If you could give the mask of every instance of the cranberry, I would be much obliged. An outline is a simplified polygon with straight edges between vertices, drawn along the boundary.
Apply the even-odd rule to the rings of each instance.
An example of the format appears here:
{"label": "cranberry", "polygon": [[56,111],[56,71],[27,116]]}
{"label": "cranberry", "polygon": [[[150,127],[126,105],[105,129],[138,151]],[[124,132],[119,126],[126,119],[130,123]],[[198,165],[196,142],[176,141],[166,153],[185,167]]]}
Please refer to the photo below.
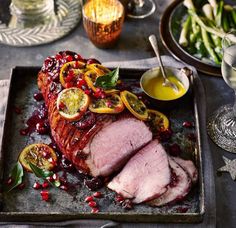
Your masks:
{"label": "cranberry", "polygon": [[93,208],[96,208],[97,207],[97,203],[95,201],[92,201],[88,202],[88,205]]}
{"label": "cranberry", "polygon": [[55,150],[58,150],[58,148],[55,142],[54,141],[49,144],[48,145]]}
{"label": "cranberry", "polygon": [[48,72],[52,70],[56,63],[54,59],[55,58],[49,57],[47,57],[44,62],[44,64],[42,68],[42,71],[45,72],[47,71]]}
{"label": "cranberry", "polygon": [[43,100],[43,96],[41,92],[37,92],[39,93],[34,93],[34,95],[33,96],[36,101],[40,101]]}
{"label": "cranberry", "polygon": [[86,63],[89,65],[90,64],[97,64],[95,63],[100,64],[101,64],[97,59],[91,58],[89,59],[88,59]]}
{"label": "cranberry", "polygon": [[59,105],[59,110],[63,110],[65,108],[65,104],[62,102],[60,102]]}
{"label": "cranberry", "polygon": [[29,132],[29,128],[25,128],[27,129],[22,129],[20,130],[20,134],[24,136],[28,134]]}
{"label": "cranberry", "polygon": [[171,129],[167,129],[163,131],[160,131],[159,133],[159,137],[161,142],[163,142],[168,141],[171,137],[173,133]]}
{"label": "cranberry", "polygon": [[46,178],[49,182],[53,182],[54,180],[53,176],[50,176]]}
{"label": "cranberry", "polygon": [[80,56],[82,55],[77,54],[74,55],[75,60],[82,60],[84,59]]}
{"label": "cranberry", "polygon": [[65,82],[68,83],[73,83],[74,77],[74,75],[70,74],[68,76],[64,78]]}
{"label": "cranberry", "polygon": [[85,92],[85,94],[90,95],[91,94],[91,90],[87,89],[83,92]]}
{"label": "cranberry", "polygon": [[53,180],[58,180],[59,179],[58,174],[53,174],[52,176]]}
{"label": "cranberry", "polygon": [[49,158],[50,155],[51,154],[46,151],[44,151],[43,150],[42,155],[44,158]]}
{"label": "cranberry", "polygon": [[168,150],[169,148],[169,152],[171,156],[179,156],[181,153],[182,152],[180,146],[176,143],[172,144],[171,146],[169,146]]}
{"label": "cranberry", "polygon": [[35,182],[33,186],[33,188],[37,190],[41,188],[42,187],[40,183],[36,182]]}
{"label": "cranberry", "polygon": [[45,126],[44,122],[38,122],[36,125],[36,132],[40,134],[46,134],[48,132],[48,128]]}
{"label": "cranberry", "polygon": [[9,177],[6,182],[7,185],[11,185],[13,182],[13,178],[11,177]]}
{"label": "cranberry", "polygon": [[86,202],[90,202],[94,200],[93,196],[87,196],[84,201]]}
{"label": "cranberry", "polygon": [[66,88],[70,88],[74,86],[72,82],[66,82],[65,85]]}
{"label": "cranberry", "polygon": [[194,126],[192,122],[188,121],[184,121],[186,122],[183,122],[183,127],[188,128],[192,128]]}
{"label": "cranberry", "polygon": [[65,190],[63,191],[68,191],[68,187],[65,185],[60,185],[60,189]]}
{"label": "cranberry", "polygon": [[49,187],[49,183],[46,181],[44,181],[43,185],[42,183],[42,188],[48,188]]}
{"label": "cranberry", "polygon": [[[53,166],[57,165],[57,161],[55,161],[51,156],[48,160]],[[54,175],[58,175],[56,174],[54,174],[53,177],[54,179]]]}
{"label": "cranberry", "polygon": [[66,158],[63,154],[61,161],[61,164],[60,164],[62,168],[70,172],[73,172],[74,171],[74,167],[71,162],[67,159]]}
{"label": "cranberry", "polygon": [[91,213],[98,213],[99,211],[99,209],[95,207],[96,208],[92,208]]}
{"label": "cranberry", "polygon": [[115,198],[115,201],[121,203],[119,202],[123,202],[125,200],[121,195],[117,195]]}
{"label": "cranberry", "polygon": [[22,183],[19,185],[18,186],[17,188],[20,190],[23,190],[25,187],[25,183]]}
{"label": "cranberry", "polygon": [[96,198],[102,198],[102,193],[100,192],[96,192],[92,195]]}
{"label": "cranberry", "polygon": [[98,189],[102,187],[103,187],[104,183],[102,179],[98,177],[95,177],[90,180],[85,180],[84,182],[87,188],[88,188],[93,191]]}
{"label": "cranberry", "polygon": [[79,79],[77,82],[77,86],[78,88],[82,88],[83,85],[86,85],[86,81],[83,79]]}
{"label": "cranberry", "polygon": [[106,104],[107,107],[110,108],[112,107],[112,102],[111,101],[107,101]]}
{"label": "cranberry", "polygon": [[59,54],[56,54],[55,59],[57,60],[61,60],[62,58],[63,57]]}
{"label": "cranberry", "polygon": [[43,190],[40,192],[42,199],[42,200],[47,201],[49,200],[49,192],[47,190]]}
{"label": "cranberry", "polygon": [[66,57],[66,61],[69,62],[73,61],[73,56],[69,55],[67,56]]}

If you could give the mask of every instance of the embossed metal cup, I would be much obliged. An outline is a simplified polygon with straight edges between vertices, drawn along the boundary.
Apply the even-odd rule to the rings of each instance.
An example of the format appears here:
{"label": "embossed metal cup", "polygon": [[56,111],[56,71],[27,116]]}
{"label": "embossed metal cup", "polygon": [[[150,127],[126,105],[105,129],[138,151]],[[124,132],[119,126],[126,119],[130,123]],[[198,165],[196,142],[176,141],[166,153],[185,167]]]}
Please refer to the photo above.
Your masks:
{"label": "embossed metal cup", "polygon": [[90,0],[86,2],[83,8],[83,21],[84,27],[90,40],[91,40],[94,45],[100,48],[109,48],[113,46],[117,41],[120,35],[122,28],[124,20],[124,8],[122,4],[117,0]]}

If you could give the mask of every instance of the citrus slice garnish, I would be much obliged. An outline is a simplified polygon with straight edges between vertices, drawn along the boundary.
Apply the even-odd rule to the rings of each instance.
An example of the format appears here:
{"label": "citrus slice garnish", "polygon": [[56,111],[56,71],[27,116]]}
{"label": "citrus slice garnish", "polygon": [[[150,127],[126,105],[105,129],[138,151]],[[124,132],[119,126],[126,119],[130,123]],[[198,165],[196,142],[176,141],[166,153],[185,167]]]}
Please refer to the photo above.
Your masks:
{"label": "citrus slice garnish", "polygon": [[61,67],[59,79],[60,79],[60,82],[64,88],[65,88],[69,87],[67,86],[69,83],[70,87],[75,86],[76,86],[77,79],[82,75],[85,70],[85,65],[87,65],[83,62],[77,61],[72,61],[66,63]]}
{"label": "citrus slice garnish", "polygon": [[148,119],[148,114],[147,109],[144,103],[140,100],[138,98],[136,95],[130,92],[125,90],[120,93],[121,98],[127,109],[137,118],[144,121]]}
{"label": "citrus slice garnish", "polygon": [[156,110],[148,109],[148,121],[150,125],[151,128],[154,132],[161,131],[165,130],[169,128],[169,121],[167,117],[162,113]]}
{"label": "citrus slice garnish", "polygon": [[95,64],[91,64],[87,65],[87,66],[86,68],[93,71],[98,75],[96,76],[101,76],[106,74],[110,72],[110,70],[104,66],[100,64],[94,63]]}
{"label": "citrus slice garnish", "polygon": [[97,73],[93,70],[89,70],[84,74],[84,78],[89,88],[91,88],[95,93],[97,89],[98,88],[94,86],[97,76],[98,77]]}
{"label": "citrus slice garnish", "polygon": [[65,89],[60,92],[57,99],[57,108],[61,116],[68,120],[74,121],[75,120],[79,120],[87,110],[90,100],[89,96],[82,90],[78,88],[73,87],[71,88]]}
{"label": "citrus slice garnish", "polygon": [[29,164],[30,163],[31,163],[40,168],[46,170],[52,170],[55,166],[57,161],[57,157],[55,152],[52,148],[45,144],[39,143],[37,144],[33,144],[29,145],[23,149],[19,156],[19,161],[22,165],[27,171],[32,172],[32,170]]}
{"label": "citrus slice garnish", "polygon": [[112,94],[112,95],[102,99],[97,99],[93,100],[89,107],[89,109],[91,112],[100,113],[105,113],[112,114],[119,113],[123,111],[125,106],[124,105],[119,95],[115,94]]}

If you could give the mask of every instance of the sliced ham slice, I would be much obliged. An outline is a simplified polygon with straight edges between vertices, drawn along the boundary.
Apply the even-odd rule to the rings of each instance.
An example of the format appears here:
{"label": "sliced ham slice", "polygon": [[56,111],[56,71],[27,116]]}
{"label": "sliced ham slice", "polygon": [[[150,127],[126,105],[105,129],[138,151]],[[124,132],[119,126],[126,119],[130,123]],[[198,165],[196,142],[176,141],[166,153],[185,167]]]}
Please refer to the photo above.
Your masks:
{"label": "sliced ham slice", "polygon": [[107,176],[121,168],[133,154],[135,154],[139,149],[147,144],[152,138],[152,134],[148,127],[146,126],[144,122],[132,117],[128,118],[122,118],[116,121],[109,125],[104,127],[94,136],[89,145],[90,153],[86,161],[87,165],[90,169],[92,176]]}
{"label": "sliced ham slice", "polygon": [[173,159],[169,157],[169,163],[172,170],[172,181],[171,183],[168,187],[168,189],[164,194],[157,198],[149,202],[148,203],[153,206],[160,206],[181,200],[189,193],[191,186],[191,179],[182,167],[176,163]]}
{"label": "sliced ham slice", "polygon": [[185,160],[181,158],[177,157],[172,157],[173,160],[177,163],[187,172],[190,177],[192,181],[192,183],[196,183],[198,179],[198,173],[197,169],[194,164],[191,160]]}
{"label": "sliced ham slice", "polygon": [[170,182],[171,178],[171,172],[169,166],[168,157],[164,149],[161,144],[157,140],[153,140],[147,145],[142,149],[135,154],[127,163],[120,173],[108,184],[108,188],[113,190],[120,194],[125,198],[133,199],[132,200],[133,203],[139,203],[150,200],[157,197],[161,195],[167,191],[167,187]]}

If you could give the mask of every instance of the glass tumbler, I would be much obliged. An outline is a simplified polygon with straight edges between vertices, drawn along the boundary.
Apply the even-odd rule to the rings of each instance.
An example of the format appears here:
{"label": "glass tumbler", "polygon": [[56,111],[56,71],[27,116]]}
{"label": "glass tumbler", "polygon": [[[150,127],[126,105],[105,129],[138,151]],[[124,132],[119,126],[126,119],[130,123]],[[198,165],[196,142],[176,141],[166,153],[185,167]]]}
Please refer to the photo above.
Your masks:
{"label": "glass tumbler", "polygon": [[121,33],[124,20],[124,8],[120,1],[116,0],[90,0],[85,3],[83,10],[83,21],[84,27],[89,38],[94,45],[100,48],[111,48],[117,41]]}

